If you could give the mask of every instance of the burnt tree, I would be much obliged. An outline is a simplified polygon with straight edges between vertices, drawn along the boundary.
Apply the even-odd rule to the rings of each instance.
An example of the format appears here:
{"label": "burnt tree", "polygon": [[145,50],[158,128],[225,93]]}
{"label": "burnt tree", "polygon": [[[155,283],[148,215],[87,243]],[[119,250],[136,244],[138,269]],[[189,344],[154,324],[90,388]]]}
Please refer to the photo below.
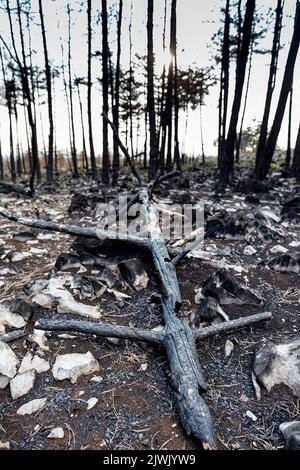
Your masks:
{"label": "burnt tree", "polygon": [[263,158],[257,163],[256,176],[259,180],[263,180],[267,176],[272,160],[276,147],[278,136],[280,132],[288,98],[293,82],[294,69],[299,49],[300,41],[300,3],[297,2],[295,17],[295,22],[292,40],[290,46],[280,93],[276,111],[273,123],[266,145]]}
{"label": "burnt tree", "polygon": [[235,90],[230,122],[226,141],[224,154],[220,160],[220,175],[218,187],[219,189],[223,189],[228,183],[230,178],[233,174],[234,170],[234,153],[237,134],[237,127],[241,105],[242,97],[244,86],[247,65],[250,45],[252,36],[252,31],[255,7],[256,5],[256,0],[247,0],[245,17],[243,26],[241,47],[237,61],[237,69]]}

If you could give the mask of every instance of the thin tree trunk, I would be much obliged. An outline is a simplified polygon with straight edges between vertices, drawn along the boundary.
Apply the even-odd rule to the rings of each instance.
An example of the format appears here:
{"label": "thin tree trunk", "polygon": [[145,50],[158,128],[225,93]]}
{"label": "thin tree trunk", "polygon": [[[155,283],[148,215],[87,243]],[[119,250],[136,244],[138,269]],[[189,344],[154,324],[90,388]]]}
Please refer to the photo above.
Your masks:
{"label": "thin tree trunk", "polygon": [[227,0],[226,5],[225,14],[224,33],[222,53],[221,76],[220,94],[219,101],[219,144],[218,159],[219,167],[221,161],[224,157],[225,146],[226,136],[227,120],[228,108],[229,86],[230,58],[230,0]]}
{"label": "thin tree trunk", "polygon": [[273,95],[275,87],[278,64],[278,59],[280,47],[280,42],[282,27],[282,22],[283,10],[285,1],[278,0],[277,4],[275,26],[274,31],[272,51],[271,56],[271,60],[268,84],[266,98],[263,117],[260,131],[260,135],[257,150],[256,157],[256,161],[255,174],[257,178],[260,164],[264,154],[268,131],[268,126]]}
{"label": "thin tree trunk", "polygon": [[82,166],[84,170],[88,171],[89,169],[87,154],[86,142],[85,133],[84,123],[83,108],[82,100],[80,90],[80,85],[78,80],[77,82],[77,89],[78,99],[80,111],[80,116],[82,135],[82,147],[83,151],[82,156],[83,156],[82,161]]}
{"label": "thin tree trunk", "polygon": [[132,55],[132,51],[133,47],[132,40],[132,30],[133,8],[133,0],[131,2],[131,12],[130,16],[129,33],[129,126],[130,138],[131,154],[132,158],[134,156],[133,139],[133,78]]}
{"label": "thin tree trunk", "polygon": [[46,35],[42,2],[42,0],[39,0],[39,12],[41,24],[42,37],[43,41],[45,68],[46,82],[47,90],[48,111],[49,127],[48,148],[47,169],[47,180],[48,184],[53,184],[53,159],[54,137],[54,130],[53,113],[52,90],[51,69],[49,61]]}
{"label": "thin tree trunk", "polygon": [[172,5],[172,14],[171,12],[172,18],[171,20],[172,24],[172,29],[173,37],[172,39],[174,55],[174,161],[177,170],[181,171],[181,162],[179,146],[179,106],[178,83],[178,74],[177,51],[177,0],[173,0]]}
{"label": "thin tree trunk", "polygon": [[241,104],[242,97],[245,79],[246,69],[248,59],[250,42],[252,34],[252,30],[256,0],[247,0],[246,10],[243,28],[243,35],[240,53],[238,59],[235,91],[230,122],[227,137],[224,155],[221,161],[219,185],[219,189],[223,188],[229,183],[229,178],[233,175],[234,169],[234,153],[237,131],[237,126]]}
{"label": "thin tree trunk", "polygon": [[7,0],[6,5],[8,15],[11,37],[13,49],[15,53],[15,57],[18,64],[21,77],[23,92],[26,99],[26,105],[28,117],[28,121],[31,131],[31,140],[32,162],[32,171],[30,179],[30,190],[32,194],[34,191],[34,183],[38,165],[38,151],[37,140],[36,125],[33,113],[32,105],[33,105],[29,83],[27,69],[25,47],[22,23],[21,14],[21,5],[20,0],[17,0],[17,14],[21,46],[22,62],[20,60],[17,52],[14,33],[9,0]]}
{"label": "thin tree trunk", "polygon": [[[107,0],[102,0],[102,85],[103,107],[103,112],[108,116],[109,108],[109,90],[108,67],[108,29],[107,6]],[[102,165],[102,181],[105,185],[109,186],[110,177],[109,172],[110,174],[109,150],[108,145],[108,124],[105,118],[103,116],[103,142]]]}
{"label": "thin tree trunk", "polygon": [[4,172],[3,159],[2,150],[1,135],[0,136],[0,179],[3,180],[4,178]]}
{"label": "thin tree trunk", "polygon": [[72,76],[71,63],[71,13],[70,4],[67,5],[68,23],[68,67],[69,89],[69,94],[70,116],[71,127],[72,141],[72,150],[71,148],[73,166],[74,170],[74,176],[78,178],[78,169],[77,154],[76,145],[75,130],[74,117],[73,94]]}
{"label": "thin tree trunk", "polygon": [[98,174],[95,154],[93,137],[92,114],[92,0],[87,0],[87,15],[88,37],[88,70],[87,93],[88,121],[89,137],[90,158],[93,178],[96,180],[98,179]]}
{"label": "thin tree trunk", "polygon": [[267,141],[263,158],[258,163],[256,174],[258,179],[262,180],[267,176],[275,150],[285,111],[288,98],[292,85],[295,65],[299,49],[300,41],[300,29],[299,25],[300,19],[300,3],[297,2],[294,31],[288,55],[278,103],[272,127]]}
{"label": "thin tree trunk", "polygon": [[288,124],[288,132],[287,147],[286,160],[285,167],[286,171],[290,171],[291,161],[291,140],[292,122],[292,118],[293,98],[293,88],[291,88],[290,95],[289,109]]}
{"label": "thin tree trunk", "polygon": [[[121,38],[122,28],[123,6],[123,0],[119,0],[119,8],[117,30],[117,57],[115,77],[115,100],[113,112],[113,121],[116,128],[119,133],[119,125],[120,103],[120,74],[121,66],[120,68],[121,60]],[[115,187],[118,183],[119,172],[120,166],[120,159],[118,143],[116,138],[114,134],[113,139],[113,168],[112,183]]]}
{"label": "thin tree trunk", "polygon": [[148,0],[148,11],[147,34],[148,45],[147,64],[147,104],[149,119],[150,141],[150,151],[149,174],[149,180],[154,179],[156,174],[157,169],[158,155],[158,141],[156,129],[155,97],[154,96],[154,61],[153,38],[153,17],[154,11],[153,0]]}
{"label": "thin tree trunk", "polygon": [[251,50],[250,53],[249,66],[247,82],[246,89],[244,105],[242,115],[239,134],[238,137],[237,141],[236,154],[236,162],[238,163],[240,160],[240,151],[242,139],[243,129],[248,100],[249,91],[251,74],[252,70],[252,65],[254,50],[254,41],[252,40]]}
{"label": "thin tree trunk", "polygon": [[299,182],[300,178],[300,125],[299,125],[296,143],[294,152],[293,165],[293,175]]}
{"label": "thin tree trunk", "polygon": [[205,160],[206,160],[205,156],[204,145],[204,140],[203,127],[203,123],[202,106],[202,102],[200,105],[200,131],[201,143],[202,159],[202,163],[205,164]]}
{"label": "thin tree trunk", "polygon": [[[166,65],[164,62],[163,69],[162,78],[161,93],[160,116],[160,123],[158,141],[160,146],[159,149],[159,165],[158,163],[160,173],[163,173],[165,168],[165,156],[166,134],[166,118],[164,110],[166,94]],[[163,39],[163,51],[164,57],[166,50],[166,36],[167,4],[167,0],[165,0],[164,11],[164,16]]]}
{"label": "thin tree trunk", "polygon": [[14,155],[13,131],[12,122],[12,98],[7,79],[6,74],[3,57],[1,47],[0,49],[0,57],[2,70],[3,78],[5,89],[5,94],[8,111],[9,119],[9,132],[10,154],[10,165],[11,179],[14,184],[16,180],[16,175]]}

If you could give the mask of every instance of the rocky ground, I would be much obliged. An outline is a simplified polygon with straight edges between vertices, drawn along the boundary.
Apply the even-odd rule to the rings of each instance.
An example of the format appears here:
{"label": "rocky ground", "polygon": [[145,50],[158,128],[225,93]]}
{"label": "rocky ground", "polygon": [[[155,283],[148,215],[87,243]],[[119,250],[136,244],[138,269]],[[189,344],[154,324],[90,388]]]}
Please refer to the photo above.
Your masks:
{"label": "rocky ground", "polygon": [[[161,324],[161,309],[153,300],[153,293],[159,292],[151,260],[139,249],[114,245],[99,248],[66,235],[30,229],[0,217],[0,334],[22,329],[26,336],[0,348],[0,445],[14,449],[198,449],[200,444],[185,435],[178,417],[166,358],[162,350],[145,344],[54,333],[41,336],[33,326],[38,319],[79,318],[151,329]],[[208,308],[196,294],[210,277],[222,268],[239,283],[232,289],[224,284],[222,289],[212,283],[204,297],[213,297],[229,320],[265,311],[273,312],[273,320],[239,331],[204,340],[199,345],[199,356],[209,388],[204,398],[211,409],[220,449],[280,449],[286,445],[278,426],[283,422],[300,420],[299,346],[295,340],[299,330],[300,268],[300,241],[299,188],[293,180],[282,179],[279,174],[273,174],[270,190],[244,182],[233,192],[216,198],[213,191],[214,171],[209,169],[187,172],[177,181],[170,181],[158,188],[157,198],[180,203],[204,201],[207,225],[212,235],[179,266],[177,272],[183,299],[182,315],[202,326],[213,321],[224,321],[213,308]],[[83,179],[78,181],[62,179],[55,191],[42,186],[33,200],[12,194],[0,194],[1,207],[32,217],[85,226],[94,225],[95,203],[107,199],[113,200],[116,193],[95,192],[90,181]],[[119,263],[132,258],[142,259],[141,276],[135,286]],[[247,288],[253,289],[265,302],[251,302]],[[78,352],[76,367],[60,358]],[[133,191],[132,179],[123,178],[122,191]],[[68,212],[74,191],[85,195],[73,200],[72,213]],[[275,346],[292,340],[292,345],[277,350]],[[254,354],[263,347],[263,360]],[[253,369],[257,374],[256,389],[253,384]],[[1,362],[4,355],[10,371]],[[29,408],[22,406],[37,399]]]}

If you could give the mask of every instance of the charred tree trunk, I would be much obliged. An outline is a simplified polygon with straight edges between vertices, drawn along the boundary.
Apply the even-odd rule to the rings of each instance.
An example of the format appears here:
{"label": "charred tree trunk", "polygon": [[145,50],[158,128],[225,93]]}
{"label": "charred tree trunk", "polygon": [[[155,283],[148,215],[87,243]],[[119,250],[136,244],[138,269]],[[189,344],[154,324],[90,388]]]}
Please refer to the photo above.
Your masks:
{"label": "charred tree trunk", "polygon": [[240,160],[240,154],[243,131],[243,128],[245,117],[248,99],[250,83],[251,74],[252,70],[252,65],[254,50],[254,41],[252,40],[249,63],[248,77],[247,81],[245,97],[244,105],[242,115],[239,134],[238,133],[236,152],[236,162],[238,163]]}
{"label": "charred tree trunk", "polygon": [[265,147],[267,139],[269,118],[270,116],[271,105],[276,81],[277,70],[278,66],[278,59],[280,47],[280,42],[282,27],[282,20],[284,4],[285,2],[282,0],[278,0],[277,5],[275,26],[273,40],[273,44],[272,48],[270,69],[269,76],[266,99],[263,117],[260,131],[260,135],[257,149],[256,158],[256,163],[255,174],[258,178],[259,168],[264,155]]}
{"label": "charred tree trunk", "polygon": [[80,89],[80,84],[78,80],[77,80],[76,84],[77,88],[78,100],[80,111],[80,116],[82,135],[82,150],[83,148],[82,155],[82,168],[88,172],[89,168],[87,153],[86,140],[85,134],[84,119],[83,110],[83,106]]}
{"label": "charred tree trunk", "polygon": [[294,152],[293,163],[293,176],[298,180],[296,181],[300,181],[300,124],[299,126],[296,143]]}
{"label": "charred tree trunk", "polygon": [[226,4],[225,15],[224,32],[222,52],[221,75],[220,86],[219,109],[219,144],[218,157],[219,167],[221,161],[224,157],[225,144],[226,138],[227,119],[228,109],[229,83],[230,61],[230,0],[227,0]]}
{"label": "charred tree trunk", "polygon": [[9,121],[9,132],[10,154],[10,165],[11,179],[14,184],[16,180],[16,171],[15,167],[14,148],[13,135],[12,116],[12,91],[6,76],[4,61],[1,48],[0,46],[0,58],[2,70],[4,84],[5,90],[5,97],[8,111]]}
{"label": "charred tree trunk", "polygon": [[[121,69],[120,65],[121,53],[121,38],[122,28],[123,6],[123,0],[120,0],[119,3],[118,21],[117,28],[117,57],[115,77],[115,100],[113,112],[113,121],[117,131],[119,131],[120,99],[120,73]],[[114,135],[113,142],[113,171],[112,182],[113,186],[117,186],[118,182],[120,163],[119,149],[117,141]]]}
{"label": "charred tree trunk", "polygon": [[88,119],[89,144],[90,152],[90,159],[92,171],[93,178],[97,181],[98,175],[94,146],[93,134],[92,117],[92,0],[87,0],[87,16],[88,38],[88,69],[87,92],[87,97]]}
{"label": "charred tree trunk", "polygon": [[247,0],[246,10],[243,28],[243,34],[241,47],[237,65],[236,84],[231,116],[226,142],[224,155],[221,161],[220,170],[219,189],[223,189],[228,183],[230,178],[233,174],[234,170],[234,152],[237,133],[237,127],[240,110],[243,91],[250,44],[251,40],[254,15],[256,0]]}
{"label": "charred tree trunk", "polygon": [[53,160],[54,138],[54,131],[53,112],[52,89],[51,69],[49,61],[46,35],[42,2],[42,0],[39,0],[39,12],[41,23],[41,27],[43,43],[45,65],[45,69],[47,92],[48,108],[49,130],[48,147],[47,170],[47,182],[52,185],[53,181]]}
{"label": "charred tree trunk", "polygon": [[285,171],[289,172],[291,164],[291,140],[292,122],[292,118],[293,98],[293,88],[291,88],[290,95],[289,109],[288,122],[288,130],[287,149],[285,167]]}
{"label": "charred tree trunk", "polygon": [[154,179],[156,174],[157,169],[158,153],[158,140],[156,128],[155,98],[154,95],[154,61],[153,38],[153,15],[154,13],[153,0],[148,0],[148,11],[147,34],[148,45],[147,64],[147,104],[149,120],[150,140],[150,150],[149,173],[149,180]]}
{"label": "charred tree trunk", "polygon": [[298,2],[296,7],[294,31],[289,51],[283,79],[280,94],[276,111],[272,127],[267,141],[263,158],[258,164],[257,168],[256,175],[259,180],[263,180],[267,176],[272,160],[276,147],[278,137],[281,127],[289,94],[293,83],[293,78],[295,65],[299,49],[300,41],[300,29],[299,25],[300,21],[300,3]]}
{"label": "charred tree trunk", "polygon": [[178,74],[177,51],[177,0],[172,1],[172,20],[171,18],[172,28],[173,38],[172,38],[174,57],[174,161],[177,170],[181,171],[182,163],[180,156],[179,143],[179,106],[178,83]]}
{"label": "charred tree trunk", "polygon": [[76,143],[75,130],[74,115],[73,92],[72,76],[71,61],[72,57],[71,56],[71,11],[70,4],[67,5],[68,23],[68,75],[69,97],[70,114],[71,134],[71,139],[72,141],[71,152],[74,174],[75,177],[78,177],[78,169],[77,154]]}
{"label": "charred tree trunk", "polygon": [[9,0],[6,3],[9,22],[12,44],[21,77],[23,93],[26,100],[26,106],[29,126],[31,131],[31,141],[32,163],[32,171],[30,179],[30,189],[33,194],[34,190],[34,182],[37,171],[39,158],[38,153],[37,139],[36,124],[33,112],[33,102],[30,89],[28,74],[28,70],[26,62],[26,58],[24,38],[21,14],[21,5],[20,0],[17,0],[17,14],[21,46],[22,62],[20,59],[17,52],[14,33]]}
{"label": "charred tree trunk", "polygon": [[[103,112],[108,116],[109,106],[109,88],[108,65],[108,56],[109,52],[108,47],[108,28],[107,5],[107,0],[102,0],[102,85],[103,107]],[[107,121],[103,118],[103,141],[102,164],[102,181],[104,185],[109,185],[110,177],[109,172],[110,174],[109,150],[108,145],[108,126]]]}
{"label": "charred tree trunk", "polygon": [[1,135],[0,137],[0,179],[3,180],[4,176],[4,170],[3,161],[2,148]]}

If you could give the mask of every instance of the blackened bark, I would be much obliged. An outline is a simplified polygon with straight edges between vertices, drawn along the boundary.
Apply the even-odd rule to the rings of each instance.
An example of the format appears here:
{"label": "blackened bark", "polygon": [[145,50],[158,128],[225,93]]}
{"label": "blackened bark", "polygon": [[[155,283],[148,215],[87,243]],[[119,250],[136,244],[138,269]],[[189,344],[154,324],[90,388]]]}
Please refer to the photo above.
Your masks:
{"label": "blackened bark", "polygon": [[39,11],[41,23],[41,27],[43,43],[45,66],[45,70],[47,91],[48,109],[49,128],[48,147],[47,170],[47,182],[52,185],[53,181],[53,159],[54,137],[54,131],[53,112],[52,89],[51,69],[49,61],[46,35],[43,10],[42,1],[43,0],[39,0]]}
{"label": "blackened bark", "polygon": [[71,139],[72,143],[71,148],[71,153],[73,166],[74,176],[78,178],[78,169],[77,154],[76,143],[75,130],[74,117],[73,94],[72,74],[71,63],[71,58],[72,60],[71,53],[71,11],[70,4],[67,5],[68,23],[68,71],[69,99],[70,113],[71,135]]}
{"label": "blackened bark", "polygon": [[88,70],[87,93],[88,122],[89,138],[90,158],[93,178],[97,179],[98,175],[95,155],[94,146],[93,136],[92,117],[92,0],[88,0],[87,5],[87,9],[88,43]]}
{"label": "blackened bark", "polygon": [[[103,107],[103,112],[108,116],[109,106],[109,88],[108,65],[108,28],[107,5],[107,0],[102,0],[102,85]],[[108,141],[108,124],[105,118],[103,116],[103,141],[102,164],[102,181],[104,185],[109,185],[110,175],[109,176],[110,170],[109,154]]]}
{"label": "blackened bark", "polygon": [[262,180],[267,176],[275,150],[285,111],[288,98],[293,82],[294,69],[299,49],[300,41],[300,3],[298,2],[296,7],[294,31],[289,51],[280,93],[279,99],[273,123],[266,145],[263,159],[258,162],[256,173],[258,179]]}
{"label": "blackened bark", "polygon": [[3,57],[1,47],[0,50],[0,57],[2,70],[3,78],[5,89],[5,95],[9,118],[9,132],[10,154],[10,165],[11,179],[14,184],[16,180],[16,174],[14,154],[13,130],[12,125],[12,93],[7,79],[6,74]]}
{"label": "blackened bark", "polygon": [[291,161],[291,140],[292,122],[292,118],[293,98],[293,88],[291,88],[290,95],[289,107],[288,126],[288,130],[287,149],[285,167],[286,171],[290,171]]}
{"label": "blackened bark", "polygon": [[154,94],[154,61],[153,38],[153,15],[154,13],[153,0],[148,0],[148,11],[147,34],[148,45],[147,64],[147,104],[149,119],[150,141],[150,153],[149,172],[149,176],[150,180],[155,178],[156,173],[157,169],[158,151],[158,141],[156,127],[155,99]]}
{"label": "blackened bark", "polygon": [[256,158],[256,170],[255,168],[256,178],[258,175],[258,169],[261,161],[263,157],[266,143],[267,139],[268,128],[271,106],[276,80],[277,71],[278,65],[278,59],[280,47],[280,42],[282,27],[282,21],[284,2],[283,0],[278,0],[277,4],[275,26],[274,31],[272,51],[271,56],[271,60],[268,84],[264,112],[260,131],[260,135],[257,149]]}
{"label": "blackened bark", "polygon": [[300,124],[299,126],[296,143],[294,152],[293,163],[293,175],[299,182],[300,178]]}
{"label": "blackened bark", "polygon": [[225,15],[224,32],[222,52],[221,73],[220,87],[219,110],[219,147],[218,156],[219,166],[221,160],[224,156],[226,133],[227,121],[228,107],[229,85],[230,59],[230,0],[227,0],[226,4]]}
{"label": "blackened bark", "polygon": [[248,59],[250,42],[252,35],[252,30],[256,0],[247,0],[246,10],[243,28],[243,34],[241,47],[237,65],[236,84],[231,116],[223,158],[221,158],[220,165],[220,171],[219,188],[223,188],[229,183],[229,178],[233,175],[234,167],[234,152],[237,133],[237,126],[241,104],[242,97],[245,79],[246,69]]}
{"label": "blackened bark", "polygon": [[[120,101],[120,74],[121,66],[120,68],[121,50],[121,38],[122,28],[123,6],[123,0],[120,0],[119,4],[119,8],[117,30],[117,57],[115,77],[115,100],[113,112],[113,122],[118,132],[119,130]],[[113,186],[117,186],[118,182],[120,163],[119,149],[117,140],[115,136],[113,138],[113,171],[112,182]]]}

